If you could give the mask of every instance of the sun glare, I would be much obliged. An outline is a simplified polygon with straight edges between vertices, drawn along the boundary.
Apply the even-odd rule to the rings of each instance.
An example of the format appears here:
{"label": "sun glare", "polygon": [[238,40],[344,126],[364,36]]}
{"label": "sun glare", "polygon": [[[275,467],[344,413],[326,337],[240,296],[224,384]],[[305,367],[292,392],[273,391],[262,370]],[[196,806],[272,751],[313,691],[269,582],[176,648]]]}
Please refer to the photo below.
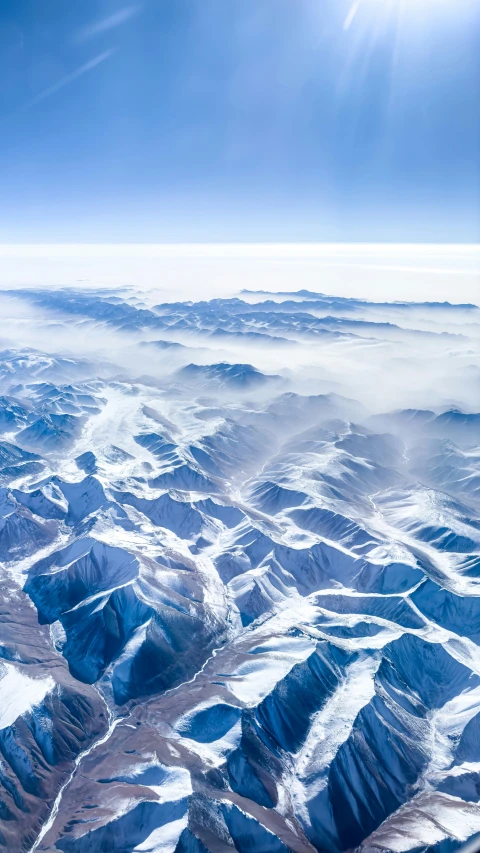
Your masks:
{"label": "sun glare", "polygon": [[370,13],[381,14],[408,12],[409,16],[420,12],[423,17],[429,10],[450,9],[453,14],[458,14],[461,6],[471,5],[474,0],[459,0],[455,3],[450,0],[353,0],[349,7],[347,5],[347,12],[344,24],[344,30],[349,29],[361,11],[369,11]]}

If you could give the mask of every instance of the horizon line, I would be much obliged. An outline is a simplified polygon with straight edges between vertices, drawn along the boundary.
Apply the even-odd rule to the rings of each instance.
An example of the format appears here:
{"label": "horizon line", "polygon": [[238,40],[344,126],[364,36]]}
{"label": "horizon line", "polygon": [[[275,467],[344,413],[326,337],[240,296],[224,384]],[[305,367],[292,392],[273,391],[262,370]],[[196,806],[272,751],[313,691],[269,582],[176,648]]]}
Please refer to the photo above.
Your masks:
{"label": "horizon line", "polygon": [[480,251],[480,241],[476,243],[468,242],[459,243],[411,242],[350,242],[346,241],[332,242],[310,241],[219,241],[144,241],[84,241],[74,242],[68,241],[14,242],[0,241],[0,251],[14,249],[50,249],[54,247],[59,250],[84,248],[95,249],[152,249],[169,251],[182,249],[199,251],[224,250],[301,250],[352,250],[356,251],[369,250],[401,249],[412,250],[431,250],[437,252],[457,250]]}

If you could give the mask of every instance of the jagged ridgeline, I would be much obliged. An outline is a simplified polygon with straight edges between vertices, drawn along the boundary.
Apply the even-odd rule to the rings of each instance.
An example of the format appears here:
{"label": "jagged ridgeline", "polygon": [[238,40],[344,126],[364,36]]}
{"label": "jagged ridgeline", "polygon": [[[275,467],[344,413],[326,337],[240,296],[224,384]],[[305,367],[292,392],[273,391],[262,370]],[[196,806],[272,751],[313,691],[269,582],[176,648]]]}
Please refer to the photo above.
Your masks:
{"label": "jagged ridgeline", "polygon": [[[10,327],[15,340],[0,355],[0,848],[11,853],[340,853],[451,853],[480,830],[480,311],[474,305],[375,303],[302,291],[290,294],[244,292],[235,298],[159,304],[141,292],[54,289],[18,290],[9,296],[29,320]],[[53,330],[47,352],[44,328]]]}

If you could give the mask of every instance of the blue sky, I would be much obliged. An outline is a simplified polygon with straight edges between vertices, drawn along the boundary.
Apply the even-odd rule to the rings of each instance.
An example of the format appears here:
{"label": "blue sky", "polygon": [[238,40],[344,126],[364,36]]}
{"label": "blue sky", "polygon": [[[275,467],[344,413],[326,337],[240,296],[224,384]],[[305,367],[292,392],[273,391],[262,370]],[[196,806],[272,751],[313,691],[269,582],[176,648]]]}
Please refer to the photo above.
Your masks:
{"label": "blue sky", "polygon": [[474,0],[257,0],[151,0],[128,3],[117,0],[0,0],[0,242],[111,241],[266,241],[479,242],[480,229],[480,4]]}

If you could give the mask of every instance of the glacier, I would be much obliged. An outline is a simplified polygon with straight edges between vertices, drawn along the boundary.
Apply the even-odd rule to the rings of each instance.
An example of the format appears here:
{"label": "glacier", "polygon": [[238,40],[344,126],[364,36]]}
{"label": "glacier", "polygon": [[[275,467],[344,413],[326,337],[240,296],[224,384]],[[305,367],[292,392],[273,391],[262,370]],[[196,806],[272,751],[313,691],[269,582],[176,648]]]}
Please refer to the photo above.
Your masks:
{"label": "glacier", "polygon": [[300,290],[289,293],[251,291],[200,301],[158,301],[158,293],[132,288],[79,290],[53,287],[2,290],[0,373],[0,847],[14,853],[352,853],[451,853],[480,831],[480,309],[473,304],[378,302]]}

